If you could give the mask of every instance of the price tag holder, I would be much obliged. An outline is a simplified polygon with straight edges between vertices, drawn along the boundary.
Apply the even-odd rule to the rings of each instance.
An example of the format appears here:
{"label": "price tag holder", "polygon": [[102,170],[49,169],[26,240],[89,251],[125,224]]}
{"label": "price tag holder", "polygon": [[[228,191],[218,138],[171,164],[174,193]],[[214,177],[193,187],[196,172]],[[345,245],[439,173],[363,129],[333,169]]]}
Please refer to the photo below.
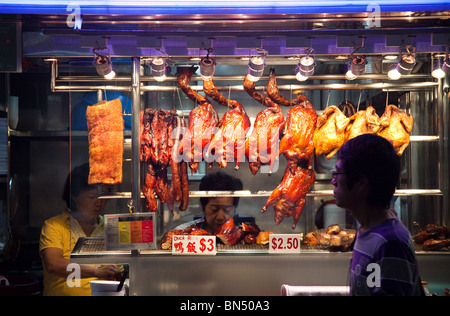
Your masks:
{"label": "price tag holder", "polygon": [[201,236],[191,235],[174,235],[172,238],[172,255],[215,255],[217,251],[216,244],[216,236],[207,236],[199,235]]}
{"label": "price tag holder", "polygon": [[300,253],[300,234],[269,234],[269,254],[291,254]]}

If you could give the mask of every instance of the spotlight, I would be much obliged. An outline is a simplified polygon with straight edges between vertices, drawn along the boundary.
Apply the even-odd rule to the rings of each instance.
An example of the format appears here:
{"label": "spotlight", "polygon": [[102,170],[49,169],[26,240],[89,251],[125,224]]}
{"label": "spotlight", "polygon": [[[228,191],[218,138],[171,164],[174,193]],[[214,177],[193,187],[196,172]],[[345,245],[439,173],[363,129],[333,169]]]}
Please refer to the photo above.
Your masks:
{"label": "spotlight", "polygon": [[404,54],[403,56],[402,54],[400,61],[397,65],[397,69],[400,74],[403,75],[409,75],[414,67],[416,61],[413,55],[411,54]]}
{"label": "spotlight", "polygon": [[364,56],[358,55],[356,56],[351,57],[350,62],[350,67],[351,71],[355,76],[359,76],[364,74],[366,70],[367,60]]}
{"label": "spotlight", "polygon": [[446,56],[442,66],[442,70],[446,73],[450,73],[450,59],[448,54],[446,54]]}
{"label": "spotlight", "polygon": [[347,69],[348,69],[345,75],[346,79],[348,80],[352,80],[356,79],[357,76],[352,72],[351,67],[351,62],[348,62],[347,65]]}
{"label": "spotlight", "polygon": [[437,79],[439,79],[444,78],[446,74],[443,69],[443,60],[440,58],[435,58],[433,63],[432,76]]}
{"label": "spotlight", "polygon": [[315,63],[314,58],[313,58],[309,56],[305,56],[300,59],[300,60],[296,68],[296,79],[299,81],[304,81],[314,74]]}
{"label": "spotlight", "polygon": [[203,80],[210,80],[214,74],[215,70],[215,68],[216,62],[212,59],[207,56],[203,58],[202,58],[200,62],[199,61],[200,69],[200,73]]}
{"label": "spotlight", "polygon": [[152,60],[150,67],[151,73],[151,74],[155,79],[157,81],[164,81],[166,78],[166,73],[165,75],[166,69],[166,62],[164,58],[157,57]]}
{"label": "spotlight", "polygon": [[265,57],[263,56],[257,55],[259,56],[254,56],[249,59],[248,67],[249,79],[250,80],[254,82],[258,81],[263,74],[264,69],[265,65]]}
{"label": "spotlight", "polygon": [[106,56],[95,53],[94,57],[94,61],[93,63],[95,67],[97,72],[99,75],[104,76],[105,79],[110,80],[114,78],[116,74],[113,70],[112,64],[110,58]]}
{"label": "spotlight", "polygon": [[397,65],[395,64],[393,64],[389,66],[387,76],[388,74],[389,79],[393,80],[397,80],[400,79],[401,75],[401,74],[397,69]]}

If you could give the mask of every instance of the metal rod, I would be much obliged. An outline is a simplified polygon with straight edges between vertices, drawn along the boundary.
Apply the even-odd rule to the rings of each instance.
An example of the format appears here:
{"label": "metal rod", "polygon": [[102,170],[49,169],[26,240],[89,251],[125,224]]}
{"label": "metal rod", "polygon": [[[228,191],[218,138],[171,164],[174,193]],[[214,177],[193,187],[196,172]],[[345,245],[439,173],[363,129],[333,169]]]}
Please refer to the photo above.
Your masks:
{"label": "metal rod", "polygon": [[132,123],[132,169],[132,175],[131,179],[132,185],[132,202],[135,210],[139,210],[140,192],[140,174],[139,141],[140,110],[140,59],[137,57],[132,57],[132,88],[131,92],[132,110],[132,115],[131,119]]}
{"label": "metal rod", "polygon": [[[426,89],[438,86],[438,82],[432,82],[429,81],[425,82],[399,83],[391,83],[379,82],[381,83],[341,84],[336,83],[326,84],[298,85],[278,85],[279,91],[302,90],[306,91],[309,90],[327,90],[331,89],[336,90],[341,90],[354,89],[352,90],[365,89]],[[55,92],[83,92],[96,91],[100,89],[106,91],[130,91],[130,86],[55,86]],[[170,92],[179,88],[176,86],[155,86],[149,85],[140,87],[140,91],[146,92],[151,91]],[[230,88],[233,91],[244,91],[243,85],[233,85],[231,86],[219,86],[217,87],[219,91],[229,91]],[[192,90],[200,91],[204,89],[202,85],[191,86]],[[263,90],[266,88],[264,84],[256,87],[256,90]]]}
{"label": "metal rod", "polygon": [[[240,191],[190,191],[190,198],[199,197],[255,197],[267,197],[271,195],[273,191],[255,191],[244,190]],[[442,191],[438,189],[397,189],[394,194],[396,196],[427,195],[443,195]],[[104,193],[98,198],[103,199],[121,199],[130,198],[131,195],[130,192],[116,192],[112,193]],[[333,190],[312,190],[307,193],[307,197],[333,196]],[[141,197],[145,197],[142,194]]]}

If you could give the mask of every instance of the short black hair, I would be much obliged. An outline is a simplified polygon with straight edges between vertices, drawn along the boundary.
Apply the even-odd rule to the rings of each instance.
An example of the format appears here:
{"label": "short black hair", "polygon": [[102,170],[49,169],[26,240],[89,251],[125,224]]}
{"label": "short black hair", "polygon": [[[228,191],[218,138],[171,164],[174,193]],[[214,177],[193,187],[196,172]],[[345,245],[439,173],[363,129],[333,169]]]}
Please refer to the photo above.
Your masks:
{"label": "short black hair", "polygon": [[87,191],[96,188],[96,185],[88,184],[89,170],[89,163],[86,163],[76,167],[71,171],[67,177],[65,184],[64,189],[62,196],[63,200],[65,201],[68,208],[72,211],[76,211],[75,204],[72,199],[72,196],[77,196],[83,191]]}
{"label": "short black hair", "polygon": [[367,177],[370,187],[368,202],[375,206],[389,208],[391,200],[399,181],[400,173],[400,158],[390,142],[386,139],[380,136],[373,134],[363,134],[349,140],[341,147],[338,154],[347,177],[347,182],[350,189],[352,188],[356,180],[362,175]]}
{"label": "short black hair", "polygon": [[[235,177],[229,175],[221,171],[215,173],[211,173],[203,177],[200,183],[199,188],[200,191],[235,191],[243,189],[243,184],[241,180]],[[210,197],[200,197],[200,201],[203,211],[209,200]],[[238,206],[239,201],[239,197],[233,197],[233,204],[235,208]]]}

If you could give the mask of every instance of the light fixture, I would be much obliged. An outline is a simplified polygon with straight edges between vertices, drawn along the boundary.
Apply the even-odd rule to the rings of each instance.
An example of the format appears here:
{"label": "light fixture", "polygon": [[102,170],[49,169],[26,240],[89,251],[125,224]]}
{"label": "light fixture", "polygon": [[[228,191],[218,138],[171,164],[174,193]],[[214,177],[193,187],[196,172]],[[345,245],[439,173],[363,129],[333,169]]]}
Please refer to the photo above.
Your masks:
{"label": "light fixture", "polygon": [[366,57],[365,57],[361,55],[355,55],[350,58],[350,69],[353,75],[358,76],[362,75],[365,73],[366,69],[367,61]]}
{"label": "light fixture", "polygon": [[308,55],[301,58],[296,68],[296,79],[299,81],[304,81],[314,74],[315,62],[314,58],[309,55],[313,52],[313,49],[308,49]]}
{"label": "light fixture", "polygon": [[255,49],[259,54],[260,55],[251,56],[249,59],[248,68],[249,80],[250,80],[254,82],[258,81],[263,74],[265,66],[265,56],[267,53],[265,50],[261,49]]}
{"label": "light fixture", "polygon": [[348,80],[352,80],[356,79],[357,76],[352,72],[351,68],[351,64],[350,63],[352,62],[348,62],[347,65],[347,71],[345,75],[346,79]]}
{"label": "light fixture", "polygon": [[102,55],[96,52],[95,48],[94,50],[94,61],[93,63],[95,67],[98,74],[102,76],[104,76],[105,79],[109,80],[113,79],[116,75],[116,74],[113,69],[111,60],[109,56]]}
{"label": "light fixture", "polygon": [[397,65],[395,64],[391,64],[388,69],[387,76],[388,74],[389,79],[393,80],[397,80],[401,78],[401,74],[397,69]]}
{"label": "light fixture", "polygon": [[150,67],[151,74],[155,79],[155,80],[160,82],[165,80],[166,78],[166,62],[165,58],[157,57],[152,60]]}
{"label": "light fixture", "polygon": [[444,78],[446,74],[443,69],[443,61],[441,58],[435,57],[433,62],[433,66],[432,73],[431,73],[434,78],[439,79]]}
{"label": "light fixture", "polygon": [[442,66],[442,70],[446,73],[450,73],[450,56],[448,52],[448,48],[447,47],[445,56],[444,61]]}
{"label": "light fixture", "polygon": [[398,64],[397,63],[397,68],[398,72],[402,75],[409,75],[414,67],[416,61],[413,55],[411,54],[403,54]]}

